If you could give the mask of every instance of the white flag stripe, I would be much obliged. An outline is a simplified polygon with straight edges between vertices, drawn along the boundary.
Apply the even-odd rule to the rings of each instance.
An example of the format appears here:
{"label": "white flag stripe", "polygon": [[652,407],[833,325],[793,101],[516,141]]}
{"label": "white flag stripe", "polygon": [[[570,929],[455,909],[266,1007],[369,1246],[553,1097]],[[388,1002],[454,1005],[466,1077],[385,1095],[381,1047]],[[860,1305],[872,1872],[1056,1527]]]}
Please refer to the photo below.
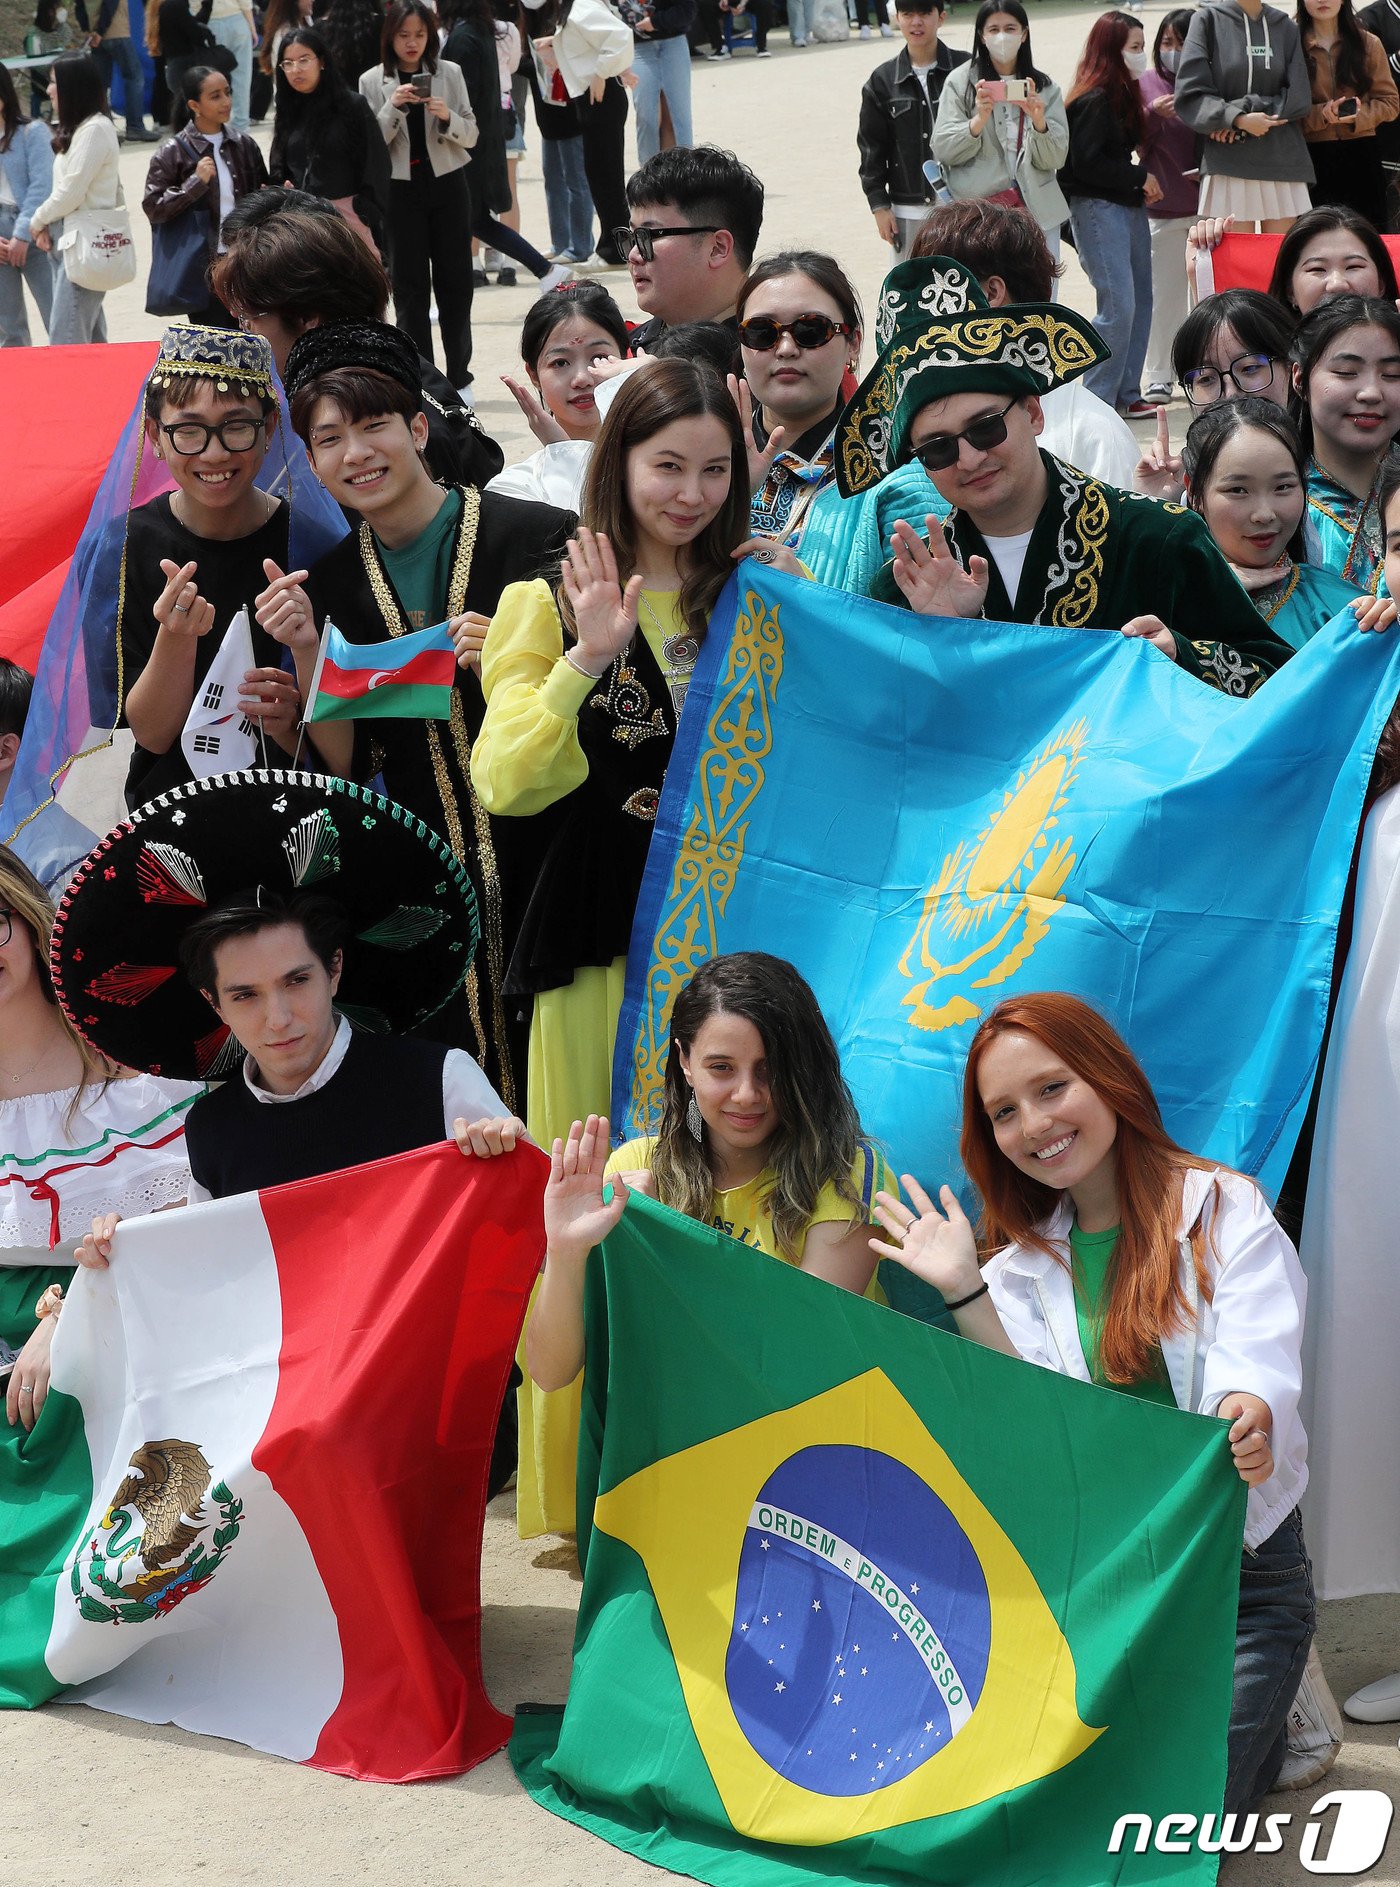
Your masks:
{"label": "white flag stripe", "polygon": [[[309,1758],[342,1693],[344,1673],[337,1624],[314,1559],[296,1518],[250,1457],[268,1425],[277,1389],[283,1318],[275,1257],[256,1194],[126,1221],[117,1231],[110,1271],[77,1273],[53,1346],[53,1382],[82,1405],[94,1481],[92,1508],[79,1545],[60,1578],[46,1660],[56,1679],[81,1687],[76,1699],[140,1719],[228,1737],[301,1761]],[[206,1551],[221,1517],[212,1490],[223,1481],[242,1504],[238,1535],[210,1582],[154,1621],[107,1623],[82,1618],[69,1573],[144,1445],[169,1439],[194,1443],[210,1465],[210,1490],[203,1499]],[[346,1513],[346,1550],[353,1550],[353,1515]]]}
{"label": "white flag stripe", "polygon": [[328,617],[322,629],[317,658],[307,697],[302,710],[302,723],[304,727],[310,724],[314,705],[318,692],[327,654],[328,637],[333,625]]}
{"label": "white flag stripe", "polygon": [[181,748],[196,779],[253,766],[258,750],[257,733],[245,731],[247,724],[237,701],[245,675],[255,664],[247,607],[240,609],[229,624],[213,663],[197,691],[181,736]]}

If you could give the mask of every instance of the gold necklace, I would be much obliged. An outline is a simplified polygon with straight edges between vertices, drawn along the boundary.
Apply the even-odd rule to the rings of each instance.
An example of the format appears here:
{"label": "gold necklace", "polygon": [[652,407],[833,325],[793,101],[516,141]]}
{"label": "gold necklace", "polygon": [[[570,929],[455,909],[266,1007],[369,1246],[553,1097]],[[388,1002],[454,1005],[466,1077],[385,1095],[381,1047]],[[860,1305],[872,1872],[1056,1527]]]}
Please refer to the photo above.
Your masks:
{"label": "gold necklace", "polygon": [[18,1082],[34,1071],[53,1051],[59,1044],[52,1041],[41,1053],[38,1057],[24,1068],[13,1073],[0,1067],[0,1072],[8,1082]]}

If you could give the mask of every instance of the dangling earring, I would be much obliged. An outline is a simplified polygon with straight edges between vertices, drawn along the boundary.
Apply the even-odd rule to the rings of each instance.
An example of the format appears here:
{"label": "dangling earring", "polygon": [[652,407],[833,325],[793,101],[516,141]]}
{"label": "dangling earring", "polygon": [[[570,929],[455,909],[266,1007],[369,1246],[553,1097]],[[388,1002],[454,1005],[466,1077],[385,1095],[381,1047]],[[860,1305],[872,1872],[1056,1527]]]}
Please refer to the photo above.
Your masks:
{"label": "dangling earring", "polygon": [[686,1115],[686,1122],[688,1130],[697,1143],[701,1143],[703,1138],[703,1120],[692,1088]]}

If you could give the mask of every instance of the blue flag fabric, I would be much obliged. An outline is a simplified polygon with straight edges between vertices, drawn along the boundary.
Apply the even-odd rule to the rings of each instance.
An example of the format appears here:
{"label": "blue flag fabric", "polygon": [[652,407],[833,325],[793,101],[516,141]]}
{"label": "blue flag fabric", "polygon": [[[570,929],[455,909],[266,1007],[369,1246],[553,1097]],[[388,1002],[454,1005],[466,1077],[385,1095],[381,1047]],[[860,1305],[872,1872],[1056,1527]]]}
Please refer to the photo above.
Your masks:
{"label": "blue flag fabric", "polygon": [[[763,949],[792,960],[811,983],[833,1029],[865,1129],[927,1184],[963,1184],[957,1155],[962,1068],[975,1025],[1003,997],[1038,989],[1071,990],[1106,1012],[1143,1061],[1171,1132],[1183,1145],[1256,1176],[1272,1197],[1282,1182],[1310,1092],[1325,1023],[1337,921],[1376,740],[1400,689],[1400,635],[1362,634],[1347,613],[1323,630],[1250,700],[1232,699],[1191,678],[1144,642],[1102,632],[921,617],[744,563],[720,599],[696,667],[662,800],[633,932],[614,1069],[613,1120],[641,1133],[657,1119],[673,998],[702,960],[737,949]],[[921,1295],[901,1271],[887,1285],[911,1308]]]}

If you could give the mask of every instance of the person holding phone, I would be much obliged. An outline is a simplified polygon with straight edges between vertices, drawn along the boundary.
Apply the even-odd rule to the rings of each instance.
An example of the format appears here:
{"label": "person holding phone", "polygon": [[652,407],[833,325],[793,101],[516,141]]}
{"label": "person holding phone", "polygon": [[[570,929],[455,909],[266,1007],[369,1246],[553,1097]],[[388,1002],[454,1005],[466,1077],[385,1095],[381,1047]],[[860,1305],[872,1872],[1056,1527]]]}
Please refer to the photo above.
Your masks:
{"label": "person holding phone", "polygon": [[390,267],[397,323],[427,360],[434,358],[430,302],[436,296],[447,377],[458,389],[470,383],[472,284],[469,244],[463,238],[473,219],[466,169],[478,132],[464,76],[458,65],[438,57],[437,15],[426,0],[392,0],[385,17],[380,63],[361,75],[358,88],[374,112],[388,149],[392,172],[390,204],[394,234]]}
{"label": "person holding phone", "polygon": [[932,151],[954,200],[981,198],[1010,205],[1023,205],[1035,218],[1056,260],[1060,251],[1060,231],[1070,212],[1056,176],[1069,151],[1069,129],[1063,97],[1054,82],[1033,64],[1028,16],[1019,0],[985,0],[975,19],[971,61],[945,81],[932,134]]}
{"label": "person holding phone", "polygon": [[1380,39],[1360,25],[1351,0],[1297,0],[1297,19],[1310,75],[1313,105],[1302,126],[1317,177],[1312,193],[1314,204],[1343,204],[1359,212],[1379,228],[1385,219],[1385,179],[1377,128],[1400,118],[1400,96]]}

